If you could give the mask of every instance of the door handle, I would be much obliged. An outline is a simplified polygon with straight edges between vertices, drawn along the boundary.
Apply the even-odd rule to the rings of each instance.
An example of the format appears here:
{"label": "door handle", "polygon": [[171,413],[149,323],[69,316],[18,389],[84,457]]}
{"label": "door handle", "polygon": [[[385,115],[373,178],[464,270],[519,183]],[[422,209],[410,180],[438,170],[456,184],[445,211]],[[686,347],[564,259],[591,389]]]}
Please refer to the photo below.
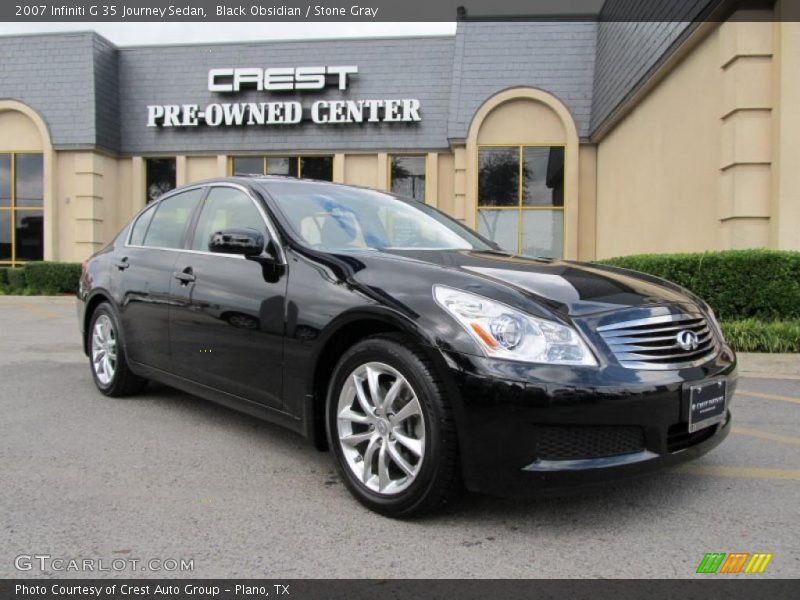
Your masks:
{"label": "door handle", "polygon": [[117,268],[121,271],[127,269],[130,265],[128,261],[128,257],[123,257],[123,258],[119,260],[114,263]]}
{"label": "door handle", "polygon": [[182,271],[173,273],[173,277],[179,281],[180,281],[182,285],[186,285],[189,283],[196,281],[196,277],[193,273],[192,267],[187,267]]}

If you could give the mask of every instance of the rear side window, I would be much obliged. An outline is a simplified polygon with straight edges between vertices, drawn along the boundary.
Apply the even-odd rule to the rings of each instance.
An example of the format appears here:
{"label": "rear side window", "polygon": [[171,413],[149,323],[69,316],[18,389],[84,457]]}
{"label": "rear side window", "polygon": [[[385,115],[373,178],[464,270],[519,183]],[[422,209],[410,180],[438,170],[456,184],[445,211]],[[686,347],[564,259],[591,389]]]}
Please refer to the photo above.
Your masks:
{"label": "rear side window", "polygon": [[142,245],[149,225],[155,212],[154,207],[151,207],[143,213],[142,213],[133,225],[130,237],[130,245]]}
{"label": "rear side window", "polygon": [[173,248],[177,249],[182,247],[183,236],[195,207],[203,195],[203,188],[198,188],[173,195],[159,202],[154,215],[151,220],[144,239],[144,246],[164,248]]}
{"label": "rear side window", "polygon": [[227,187],[213,187],[209,193],[205,201],[196,227],[192,245],[192,250],[207,251],[211,235],[218,231],[229,228],[252,228],[261,232],[268,239],[268,235],[262,216],[249,196],[238,189]]}

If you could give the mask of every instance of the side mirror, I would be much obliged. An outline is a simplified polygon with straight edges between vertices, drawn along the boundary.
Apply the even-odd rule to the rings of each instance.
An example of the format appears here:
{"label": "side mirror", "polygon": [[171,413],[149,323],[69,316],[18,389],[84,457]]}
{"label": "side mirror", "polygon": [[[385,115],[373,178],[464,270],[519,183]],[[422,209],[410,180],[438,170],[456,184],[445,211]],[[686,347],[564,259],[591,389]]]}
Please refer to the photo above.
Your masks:
{"label": "side mirror", "polygon": [[264,235],[255,229],[247,228],[231,228],[212,233],[208,246],[210,252],[242,255],[246,257],[252,257],[261,255],[264,250],[265,244],[265,240]]}

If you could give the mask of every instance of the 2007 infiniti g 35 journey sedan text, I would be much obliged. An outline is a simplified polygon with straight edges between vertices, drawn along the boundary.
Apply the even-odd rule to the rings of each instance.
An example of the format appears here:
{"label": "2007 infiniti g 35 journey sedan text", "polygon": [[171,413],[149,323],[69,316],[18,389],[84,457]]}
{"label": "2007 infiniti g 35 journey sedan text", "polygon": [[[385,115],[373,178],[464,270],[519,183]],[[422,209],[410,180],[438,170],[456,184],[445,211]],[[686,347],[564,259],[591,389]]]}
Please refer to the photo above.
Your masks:
{"label": "2007 infiniti g 35 journey sedan text", "polygon": [[521,495],[632,476],[699,456],[719,444],[730,430],[729,402],[736,382],[735,360],[708,305],[689,292],[663,280],[624,270],[574,262],[515,257],[431,207],[381,192],[329,183],[271,177],[231,177],[178,188],[142,210],[112,243],[85,262],[80,288],[79,319],[96,386],[107,396],[120,396],[140,391],[150,378],[288,427],[331,449],[346,486],[365,506],[391,516],[411,516],[443,505],[459,487],[500,495]]}

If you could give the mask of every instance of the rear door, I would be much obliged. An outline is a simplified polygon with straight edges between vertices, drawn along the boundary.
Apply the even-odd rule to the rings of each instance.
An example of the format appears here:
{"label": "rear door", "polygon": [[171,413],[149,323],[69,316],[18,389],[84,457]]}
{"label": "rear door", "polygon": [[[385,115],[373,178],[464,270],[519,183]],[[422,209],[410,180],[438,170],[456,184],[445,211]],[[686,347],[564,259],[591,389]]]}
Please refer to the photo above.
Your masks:
{"label": "rear door", "polygon": [[210,187],[195,226],[188,250],[180,254],[173,268],[175,302],[170,312],[170,330],[174,373],[192,380],[259,403],[280,408],[282,403],[284,312],[287,283],[286,269],[281,269],[277,276],[257,262],[238,255],[216,254],[208,251],[208,243],[213,233],[222,229],[245,227],[258,229],[269,241],[270,232],[258,203],[243,187],[218,184]]}
{"label": "rear door", "polygon": [[126,245],[117,252],[112,266],[114,286],[113,293],[119,301],[120,317],[125,338],[127,356],[133,361],[167,371],[171,370],[170,350],[168,336],[169,308],[173,301],[171,294],[174,265],[183,247],[192,217],[205,191],[203,186],[169,195],[141,214],[133,225]]}

